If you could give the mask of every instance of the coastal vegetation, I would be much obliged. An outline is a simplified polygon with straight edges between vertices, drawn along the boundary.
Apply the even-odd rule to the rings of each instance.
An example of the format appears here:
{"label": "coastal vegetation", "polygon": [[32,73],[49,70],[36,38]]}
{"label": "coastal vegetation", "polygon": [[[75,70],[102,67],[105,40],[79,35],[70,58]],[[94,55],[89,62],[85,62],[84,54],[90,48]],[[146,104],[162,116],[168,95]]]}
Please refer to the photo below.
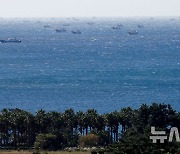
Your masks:
{"label": "coastal vegetation", "polygon": [[47,112],[43,110],[38,110],[35,114],[19,109],[3,109],[0,113],[0,148],[4,150],[17,149],[35,149],[36,151],[43,150],[59,150],[66,149],[69,147],[77,147],[71,149],[81,150],[81,147],[86,147],[91,149],[92,153],[98,151],[102,153],[106,151],[109,152],[126,154],[153,153],[180,153],[180,143],[173,139],[173,142],[169,142],[166,139],[164,144],[160,143],[155,144],[150,140],[151,132],[151,126],[155,126],[157,130],[163,130],[169,133],[170,127],[176,127],[180,130],[180,113],[175,110],[168,104],[162,104],[154,103],[150,105],[142,104],[137,110],[129,107],[108,113],[100,114],[95,109],[89,109],[84,112],[80,111],[76,112],[72,109],[68,109],[63,112],[59,112],[51,111]]}

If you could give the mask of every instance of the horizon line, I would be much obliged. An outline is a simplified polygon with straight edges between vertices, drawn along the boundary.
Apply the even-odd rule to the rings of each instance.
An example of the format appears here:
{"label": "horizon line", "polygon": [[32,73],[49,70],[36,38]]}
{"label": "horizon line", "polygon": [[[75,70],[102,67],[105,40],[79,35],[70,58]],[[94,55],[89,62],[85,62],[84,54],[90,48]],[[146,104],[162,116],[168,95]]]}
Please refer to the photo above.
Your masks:
{"label": "horizon line", "polygon": [[164,16],[152,16],[146,15],[148,16],[23,16],[25,17],[21,16],[0,16],[0,18],[172,18],[172,17],[176,18],[180,18],[180,15]]}

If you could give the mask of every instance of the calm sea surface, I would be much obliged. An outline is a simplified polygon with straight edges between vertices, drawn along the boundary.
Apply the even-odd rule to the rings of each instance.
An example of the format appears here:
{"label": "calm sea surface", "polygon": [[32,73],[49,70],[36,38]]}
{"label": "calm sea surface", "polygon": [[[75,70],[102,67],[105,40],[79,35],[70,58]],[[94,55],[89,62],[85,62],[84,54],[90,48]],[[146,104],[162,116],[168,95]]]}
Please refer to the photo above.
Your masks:
{"label": "calm sea surface", "polygon": [[[22,43],[5,43],[0,44],[0,109],[5,108],[19,108],[34,112],[40,109],[62,111],[68,108],[72,108],[76,110],[85,110],[89,108],[97,109],[101,113],[117,110],[123,107],[129,106],[136,108],[143,103],[151,104],[153,102],[166,103],[170,103],[175,109],[180,110],[180,18],[170,19],[150,18],[152,19],[129,19],[123,18],[111,19],[105,18],[101,19],[97,18],[87,19],[24,19],[0,19],[0,39],[6,39],[12,37],[22,40]],[[68,32],[60,33],[56,33],[55,28],[65,28]],[[126,33],[132,29],[138,31],[138,35],[129,35]],[[112,27],[118,24],[123,24],[123,29],[113,30]],[[81,34],[72,34],[71,31],[80,29]],[[138,28],[138,24],[144,25],[144,28]],[[43,25],[50,25],[50,28],[44,28]]]}

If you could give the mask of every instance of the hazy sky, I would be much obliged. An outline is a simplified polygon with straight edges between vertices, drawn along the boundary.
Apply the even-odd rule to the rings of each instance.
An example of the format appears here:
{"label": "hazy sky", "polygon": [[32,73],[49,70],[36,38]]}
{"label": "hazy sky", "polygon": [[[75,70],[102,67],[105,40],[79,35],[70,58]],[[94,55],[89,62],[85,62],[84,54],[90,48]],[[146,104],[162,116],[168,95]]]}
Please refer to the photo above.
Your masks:
{"label": "hazy sky", "polygon": [[180,0],[0,0],[0,17],[59,17],[76,16],[80,16],[84,17],[88,16],[180,16]]}

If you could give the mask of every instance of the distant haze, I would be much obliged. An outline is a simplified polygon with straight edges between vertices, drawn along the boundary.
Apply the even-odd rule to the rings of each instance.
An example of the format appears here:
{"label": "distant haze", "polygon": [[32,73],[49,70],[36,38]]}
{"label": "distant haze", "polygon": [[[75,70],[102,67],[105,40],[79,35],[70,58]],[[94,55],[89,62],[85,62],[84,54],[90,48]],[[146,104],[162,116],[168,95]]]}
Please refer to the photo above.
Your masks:
{"label": "distant haze", "polygon": [[83,17],[100,16],[100,17],[107,16],[105,17],[112,16],[180,16],[180,0],[0,0],[0,17],[67,17],[72,16]]}

